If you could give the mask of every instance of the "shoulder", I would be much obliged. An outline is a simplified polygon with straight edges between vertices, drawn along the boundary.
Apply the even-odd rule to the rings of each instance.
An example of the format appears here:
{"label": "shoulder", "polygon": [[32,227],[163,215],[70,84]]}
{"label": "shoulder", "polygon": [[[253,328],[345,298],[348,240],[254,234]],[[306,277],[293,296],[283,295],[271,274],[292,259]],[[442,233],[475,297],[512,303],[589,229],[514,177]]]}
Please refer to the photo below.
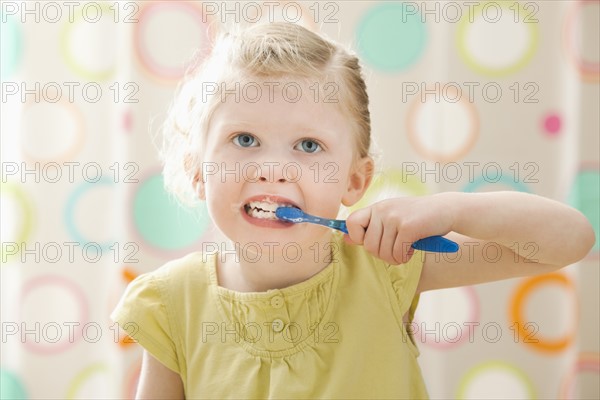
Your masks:
{"label": "shoulder", "polygon": [[206,276],[207,282],[211,264],[214,260],[214,254],[206,254],[199,252],[194,252],[176,259],[170,260],[155,270],[142,274],[135,278],[133,282],[140,281],[151,281],[168,284],[175,284],[178,282],[184,282],[190,278],[201,279]]}
{"label": "shoulder", "polygon": [[194,252],[168,262],[156,269],[142,274],[138,276],[128,285],[124,298],[134,299],[140,301],[145,299],[149,301],[155,301],[166,306],[178,306],[172,302],[180,303],[175,300],[190,293],[197,295],[207,292],[210,282],[210,267],[212,262],[214,262],[214,255]]}

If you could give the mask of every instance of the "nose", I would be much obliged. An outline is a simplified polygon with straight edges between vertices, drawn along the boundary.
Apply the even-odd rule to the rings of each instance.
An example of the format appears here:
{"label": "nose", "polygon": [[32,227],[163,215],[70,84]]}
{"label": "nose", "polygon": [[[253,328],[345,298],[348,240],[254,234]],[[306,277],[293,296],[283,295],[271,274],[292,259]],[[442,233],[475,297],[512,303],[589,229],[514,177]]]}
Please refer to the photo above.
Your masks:
{"label": "nose", "polygon": [[248,176],[252,182],[273,183],[279,183],[294,182],[298,180],[300,172],[299,165],[296,163],[277,161],[265,161],[261,163],[252,163],[253,165],[248,168]]}
{"label": "nose", "polygon": [[266,183],[273,183],[277,182],[280,183],[284,183],[288,181],[284,171],[284,167],[280,161],[267,161],[263,162],[259,171],[259,181]]}

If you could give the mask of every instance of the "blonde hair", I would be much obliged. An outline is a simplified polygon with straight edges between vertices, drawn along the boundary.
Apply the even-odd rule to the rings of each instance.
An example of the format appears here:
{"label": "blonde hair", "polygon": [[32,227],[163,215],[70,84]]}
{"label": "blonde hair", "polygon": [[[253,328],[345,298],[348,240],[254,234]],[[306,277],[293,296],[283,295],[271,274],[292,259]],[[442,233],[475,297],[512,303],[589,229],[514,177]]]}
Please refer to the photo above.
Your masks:
{"label": "blonde hair", "polygon": [[[360,159],[368,156],[371,145],[371,130],[368,94],[358,58],[339,45],[299,25],[281,22],[251,26],[240,31],[220,34],[207,58],[195,69],[190,71],[180,84],[166,120],[161,129],[163,143],[160,154],[164,165],[163,174],[166,189],[176,195],[181,202],[188,204],[198,200],[193,183],[201,163],[201,149],[212,115],[221,102],[221,84],[233,84],[244,79],[289,78],[316,79],[320,82],[334,83],[341,110],[352,121],[357,151],[354,156]],[[208,98],[203,91],[207,82],[215,83],[216,91]]]}

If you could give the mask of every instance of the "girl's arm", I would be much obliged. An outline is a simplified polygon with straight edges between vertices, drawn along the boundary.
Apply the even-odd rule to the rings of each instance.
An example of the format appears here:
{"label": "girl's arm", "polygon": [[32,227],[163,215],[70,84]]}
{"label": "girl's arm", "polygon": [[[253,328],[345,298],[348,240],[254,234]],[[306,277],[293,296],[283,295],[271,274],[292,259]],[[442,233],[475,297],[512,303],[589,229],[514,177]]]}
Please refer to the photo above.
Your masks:
{"label": "girl's arm", "polygon": [[424,264],[418,291],[474,284],[515,277],[532,275],[554,271],[579,260],[587,254],[596,241],[592,226],[580,212],[561,203],[538,196],[518,192],[462,193],[449,192],[428,196],[385,200],[355,212],[348,219],[347,224],[351,241],[358,244],[363,244],[369,252],[393,264],[405,263],[409,257],[410,244],[421,238],[434,235],[444,235],[460,244],[460,252],[456,254],[425,253]]}
{"label": "girl's arm", "polygon": [[182,381],[180,375],[168,368],[146,351],[144,351],[140,378],[135,399],[185,399]]}

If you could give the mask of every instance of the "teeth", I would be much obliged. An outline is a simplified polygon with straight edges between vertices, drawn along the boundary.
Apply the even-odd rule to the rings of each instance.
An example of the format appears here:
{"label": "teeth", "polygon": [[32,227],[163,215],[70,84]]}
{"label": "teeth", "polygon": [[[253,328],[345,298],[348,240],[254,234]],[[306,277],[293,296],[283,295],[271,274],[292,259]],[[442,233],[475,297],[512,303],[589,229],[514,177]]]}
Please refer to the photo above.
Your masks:
{"label": "teeth", "polygon": [[275,213],[278,207],[289,206],[291,205],[287,204],[277,203],[262,201],[252,201],[244,206],[246,213],[252,217],[260,219],[278,220]]}
{"label": "teeth", "polygon": [[273,214],[280,205],[276,203],[273,203],[261,201],[253,201],[249,203],[250,208],[254,209],[256,208],[261,209],[265,211],[273,212]]}

